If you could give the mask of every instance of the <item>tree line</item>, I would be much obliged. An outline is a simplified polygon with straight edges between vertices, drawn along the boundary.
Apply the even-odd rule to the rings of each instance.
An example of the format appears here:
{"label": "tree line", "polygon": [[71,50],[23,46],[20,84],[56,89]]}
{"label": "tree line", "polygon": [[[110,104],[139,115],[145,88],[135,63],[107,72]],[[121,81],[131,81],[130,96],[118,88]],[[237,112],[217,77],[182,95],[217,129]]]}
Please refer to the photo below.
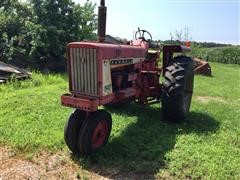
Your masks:
{"label": "tree line", "polygon": [[82,5],[76,4],[71,0],[29,0],[26,2],[20,2],[17,0],[1,0],[0,9],[0,61],[4,61],[10,63],[25,67],[29,66],[33,68],[42,70],[45,69],[56,71],[64,70],[65,66],[65,55],[67,43],[73,41],[80,41],[86,39],[96,39],[96,35],[94,32],[96,29],[96,23],[97,17],[94,11],[96,5],[89,1]]}
{"label": "tree line", "polygon": [[[234,45],[221,43],[209,42],[204,42],[190,41],[192,46],[194,47],[201,48],[210,48],[221,47],[232,46]],[[159,40],[155,42],[158,43],[165,45],[172,45],[170,44],[179,45],[185,45],[185,41],[173,40]]]}

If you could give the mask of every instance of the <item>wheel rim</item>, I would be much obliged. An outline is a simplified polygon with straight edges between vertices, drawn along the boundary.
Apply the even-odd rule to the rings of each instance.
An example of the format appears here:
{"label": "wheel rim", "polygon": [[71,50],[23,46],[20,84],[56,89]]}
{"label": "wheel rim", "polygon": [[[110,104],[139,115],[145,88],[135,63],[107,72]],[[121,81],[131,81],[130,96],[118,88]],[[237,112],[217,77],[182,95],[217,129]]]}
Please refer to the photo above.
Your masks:
{"label": "wheel rim", "polygon": [[94,131],[91,142],[93,150],[94,149],[95,149],[99,147],[104,143],[109,131],[108,125],[106,120],[101,120],[97,125]]}

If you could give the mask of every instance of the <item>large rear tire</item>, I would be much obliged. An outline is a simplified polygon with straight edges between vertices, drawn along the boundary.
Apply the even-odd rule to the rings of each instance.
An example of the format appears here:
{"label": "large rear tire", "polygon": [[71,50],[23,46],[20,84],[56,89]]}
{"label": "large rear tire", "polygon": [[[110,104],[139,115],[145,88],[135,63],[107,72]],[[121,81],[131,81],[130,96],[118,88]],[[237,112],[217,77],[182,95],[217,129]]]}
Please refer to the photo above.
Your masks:
{"label": "large rear tire", "polygon": [[162,103],[162,110],[163,116],[166,121],[178,122],[182,122],[185,118],[190,108],[193,90],[194,75],[193,66],[193,62],[191,58],[184,56],[179,56],[174,58],[166,69],[165,74],[164,76],[165,80],[163,84]]}
{"label": "large rear tire", "polygon": [[112,126],[112,120],[111,115],[107,112],[103,110],[98,110],[90,115],[84,123],[78,136],[78,150],[79,148],[81,154],[84,155],[90,155],[90,154],[98,151],[104,146],[105,146],[109,138]]}
{"label": "large rear tire", "polygon": [[78,140],[78,135],[84,121],[86,116],[86,113],[84,111],[77,109],[70,115],[70,116],[68,120],[66,121],[64,129],[64,138],[66,143],[68,147],[73,153],[77,153],[79,152],[77,144]]}

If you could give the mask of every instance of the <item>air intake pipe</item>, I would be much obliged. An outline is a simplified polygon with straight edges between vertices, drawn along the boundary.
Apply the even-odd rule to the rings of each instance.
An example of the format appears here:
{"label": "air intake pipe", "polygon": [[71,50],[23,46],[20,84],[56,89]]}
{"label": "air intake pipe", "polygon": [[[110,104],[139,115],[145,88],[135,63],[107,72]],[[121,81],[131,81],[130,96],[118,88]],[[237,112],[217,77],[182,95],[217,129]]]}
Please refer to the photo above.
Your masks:
{"label": "air intake pipe", "polygon": [[100,2],[100,6],[98,8],[98,42],[104,42],[105,38],[106,30],[106,21],[107,7],[105,5],[105,0],[101,0]]}

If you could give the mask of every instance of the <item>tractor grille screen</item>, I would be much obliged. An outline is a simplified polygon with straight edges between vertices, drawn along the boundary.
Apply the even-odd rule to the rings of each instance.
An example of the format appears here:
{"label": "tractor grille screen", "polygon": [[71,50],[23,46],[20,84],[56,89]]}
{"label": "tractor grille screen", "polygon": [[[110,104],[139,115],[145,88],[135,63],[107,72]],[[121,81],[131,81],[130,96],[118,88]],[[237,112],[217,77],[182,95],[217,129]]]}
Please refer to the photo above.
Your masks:
{"label": "tractor grille screen", "polygon": [[84,95],[97,96],[98,96],[98,79],[97,60],[97,56],[96,49],[78,48],[70,48],[70,56],[71,76],[71,84],[72,88],[71,88],[73,93],[76,92]]}

